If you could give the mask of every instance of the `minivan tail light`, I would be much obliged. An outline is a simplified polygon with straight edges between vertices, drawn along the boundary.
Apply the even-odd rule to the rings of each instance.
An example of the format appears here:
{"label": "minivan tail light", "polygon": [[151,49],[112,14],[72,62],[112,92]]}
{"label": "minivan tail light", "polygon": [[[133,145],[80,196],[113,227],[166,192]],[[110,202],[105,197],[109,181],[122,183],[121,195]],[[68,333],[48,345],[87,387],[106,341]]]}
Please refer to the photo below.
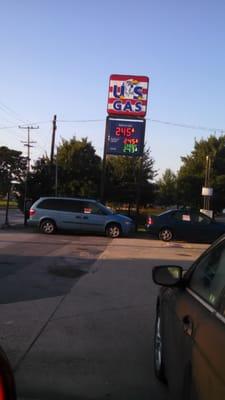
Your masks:
{"label": "minivan tail light", "polygon": [[30,217],[35,215],[36,211],[34,209],[30,209],[29,211],[29,215]]}
{"label": "minivan tail light", "polygon": [[147,220],[147,225],[152,225],[154,223],[152,217],[148,217]]}

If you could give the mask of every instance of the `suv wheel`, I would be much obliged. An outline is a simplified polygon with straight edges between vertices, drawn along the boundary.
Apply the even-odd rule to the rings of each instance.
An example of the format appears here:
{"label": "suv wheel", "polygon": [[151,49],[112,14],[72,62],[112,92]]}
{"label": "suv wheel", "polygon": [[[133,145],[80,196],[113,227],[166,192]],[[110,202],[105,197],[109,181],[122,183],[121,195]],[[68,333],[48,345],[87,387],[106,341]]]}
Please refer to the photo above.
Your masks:
{"label": "suv wheel", "polygon": [[165,383],[166,381],[164,367],[164,363],[163,344],[162,337],[161,320],[160,311],[158,306],[157,311],[155,324],[154,345],[154,368],[156,377],[160,380]]}
{"label": "suv wheel", "polygon": [[106,228],[106,235],[109,237],[113,238],[117,238],[122,235],[120,234],[122,233],[121,229],[119,225],[115,223],[113,223],[109,224]]}
{"label": "suv wheel", "polygon": [[53,221],[49,219],[45,219],[47,220],[42,221],[40,225],[40,229],[42,233],[47,234],[54,234],[56,231],[56,226],[54,222],[55,221]]}

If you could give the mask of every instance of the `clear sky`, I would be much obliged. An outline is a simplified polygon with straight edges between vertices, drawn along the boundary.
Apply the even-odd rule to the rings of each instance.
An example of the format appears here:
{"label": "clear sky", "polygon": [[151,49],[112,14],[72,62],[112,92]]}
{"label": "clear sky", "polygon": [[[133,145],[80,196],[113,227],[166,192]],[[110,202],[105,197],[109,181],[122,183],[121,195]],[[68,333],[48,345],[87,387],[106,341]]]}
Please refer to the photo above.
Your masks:
{"label": "clear sky", "polygon": [[[1,12],[0,39],[0,74],[1,78],[0,101],[0,127],[14,127],[0,130],[0,145],[6,145],[12,148],[25,150],[19,140],[26,140],[26,133],[16,127],[24,121],[39,122],[40,129],[32,134],[32,139],[38,142],[32,150],[33,158],[41,156],[45,151],[49,152],[51,139],[51,119],[55,113],[59,120],[85,120],[94,119],[101,120],[96,122],[68,123],[58,123],[57,144],[61,137],[69,138],[74,135],[78,138],[86,136],[93,142],[98,154],[102,155],[107,101],[108,80],[111,73],[146,75],[150,77],[150,88],[147,118],[157,120],[214,128],[225,131],[225,0],[156,0],[115,0],[111,1],[103,0],[0,0]],[[147,121],[146,141],[150,148],[160,174],[168,167],[176,171],[180,165],[180,156],[187,154],[192,150],[195,138],[207,137],[211,132],[198,129],[190,129]]]}

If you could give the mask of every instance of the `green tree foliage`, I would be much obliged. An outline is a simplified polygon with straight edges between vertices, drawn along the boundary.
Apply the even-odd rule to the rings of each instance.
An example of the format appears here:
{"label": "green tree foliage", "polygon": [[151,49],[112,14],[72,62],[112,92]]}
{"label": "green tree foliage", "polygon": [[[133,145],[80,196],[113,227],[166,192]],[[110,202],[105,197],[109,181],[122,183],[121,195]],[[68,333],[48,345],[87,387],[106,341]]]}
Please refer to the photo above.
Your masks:
{"label": "green tree foliage", "polygon": [[66,195],[96,197],[98,195],[99,191],[101,172],[101,158],[97,155],[92,143],[85,138],[78,140],[74,137],[70,140],[65,140],[63,139],[61,144],[58,148],[58,153],[57,157],[59,169],[59,192],[64,195]]}
{"label": "green tree foliage", "polygon": [[[86,138],[78,140],[74,137],[70,140],[63,140],[58,147],[57,155],[58,175],[58,195],[67,196],[78,196],[85,197],[100,198],[100,186],[102,166],[101,158],[97,155],[93,146]],[[141,203],[149,203],[153,201],[153,191],[154,187],[152,181],[156,174],[154,167],[154,162],[150,154],[150,149],[144,153],[143,160],[143,165],[141,166],[139,158],[123,157],[110,157],[107,159],[106,182],[106,200],[111,200],[121,202],[135,203],[138,182],[140,179],[141,185]],[[29,175],[28,184],[28,193],[27,197],[34,201],[41,196],[55,195],[55,182],[56,160],[52,166],[49,159],[46,155],[35,162]],[[24,187],[21,187],[22,200]]]}
{"label": "green tree foliage", "polygon": [[[27,178],[27,194],[26,198],[33,202],[42,196],[54,195],[54,175],[55,167],[51,165],[49,158],[45,155],[36,161],[34,165],[32,166],[32,170],[29,174]],[[17,190],[19,194],[18,199],[18,204],[19,208],[23,211],[24,207],[25,183],[24,180],[18,187],[17,185]]]}
{"label": "green tree foliage", "polygon": [[163,175],[162,174],[162,178],[157,181],[157,202],[161,205],[168,206],[172,205],[177,204],[177,179],[175,173],[170,169],[166,169]]}
{"label": "green tree foliage", "polygon": [[211,135],[208,139],[202,139],[199,141],[195,141],[194,148],[190,155],[181,158],[183,164],[182,165],[178,173],[177,185],[180,204],[183,204],[198,207],[202,207],[202,201],[201,190],[204,185],[204,181],[206,160],[206,156],[210,156],[212,163],[210,185],[214,188],[213,209],[218,210],[225,207],[225,136],[216,137],[215,135]]}
{"label": "green tree foliage", "polygon": [[3,196],[8,192],[10,187],[10,183],[14,180],[21,182],[23,181],[26,169],[26,165],[27,161],[25,157],[22,156],[22,152],[7,148],[9,147],[2,146],[0,149],[0,192]]}
{"label": "green tree foliage", "polygon": [[51,165],[50,160],[46,154],[36,161],[32,168],[32,173],[29,174],[28,185],[28,196],[34,200],[38,199],[40,196],[44,196],[53,195],[54,191],[55,179],[55,165]]}
{"label": "green tree foliage", "polygon": [[141,186],[141,203],[149,203],[153,201],[153,188],[152,179],[156,176],[156,172],[154,169],[154,161],[150,155],[150,151],[149,149],[145,151],[143,158],[143,164],[141,164],[141,159],[127,156],[112,156],[107,158],[106,171],[106,186],[105,195],[108,200],[122,202],[127,202],[130,204],[135,203],[138,183],[140,180]]}
{"label": "green tree foliage", "polygon": [[[96,197],[99,192],[101,169],[101,161],[100,157],[96,155],[95,150],[91,143],[86,138],[78,140],[74,137],[70,140],[62,140],[62,142],[58,148],[57,157],[58,185],[58,194],[64,196],[79,196]],[[35,162],[29,175],[28,184],[28,190],[27,197],[32,199],[34,201],[42,196],[54,196],[56,192],[55,182],[56,170],[56,160],[55,158],[53,165],[47,155],[44,155]],[[22,197],[24,193],[24,188],[20,187]]]}

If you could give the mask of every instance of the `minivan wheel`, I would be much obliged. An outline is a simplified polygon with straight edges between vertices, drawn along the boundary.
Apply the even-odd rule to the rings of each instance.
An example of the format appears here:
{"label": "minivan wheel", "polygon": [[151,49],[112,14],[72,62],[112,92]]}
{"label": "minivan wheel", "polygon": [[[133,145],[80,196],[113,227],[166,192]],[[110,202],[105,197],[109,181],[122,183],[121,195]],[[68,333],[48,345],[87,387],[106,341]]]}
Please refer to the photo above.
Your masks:
{"label": "minivan wheel", "polygon": [[49,220],[51,219],[47,219],[43,221],[42,221],[40,225],[40,231],[45,234],[54,234],[56,231],[56,226],[54,222],[55,221]]}
{"label": "minivan wheel", "polygon": [[173,235],[172,231],[168,228],[162,228],[160,231],[158,236],[160,240],[166,241],[167,242],[172,240],[173,236]]}
{"label": "minivan wheel", "polygon": [[115,223],[113,223],[109,224],[106,228],[106,235],[109,237],[113,238],[117,238],[122,235],[120,234],[122,233],[121,229],[119,225]]}
{"label": "minivan wheel", "polygon": [[163,348],[162,335],[161,322],[161,318],[159,309],[158,307],[157,312],[155,324],[154,345],[154,368],[156,377],[161,381],[165,383],[166,383],[165,373],[164,368],[164,359]]}

